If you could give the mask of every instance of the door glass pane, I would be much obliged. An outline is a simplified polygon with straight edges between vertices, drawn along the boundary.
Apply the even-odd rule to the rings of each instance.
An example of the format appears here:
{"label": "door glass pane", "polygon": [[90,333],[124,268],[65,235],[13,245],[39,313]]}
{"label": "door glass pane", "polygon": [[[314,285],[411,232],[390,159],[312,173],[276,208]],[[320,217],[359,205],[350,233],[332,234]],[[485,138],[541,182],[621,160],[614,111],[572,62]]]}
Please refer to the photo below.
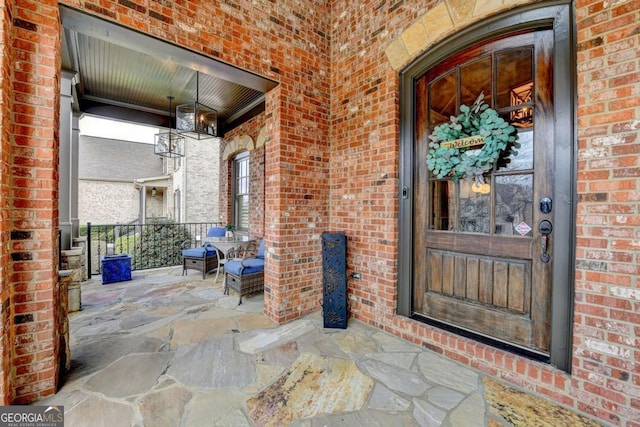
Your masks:
{"label": "door glass pane", "polygon": [[529,130],[525,131],[520,131],[518,134],[518,141],[520,145],[520,148],[512,150],[507,158],[499,160],[497,170],[498,172],[520,170],[528,170],[533,169],[533,132]]}
{"label": "door glass pane", "polygon": [[461,104],[471,105],[481,93],[484,93],[484,100],[491,108],[492,104],[492,59],[490,55],[479,60],[461,66],[460,71],[460,78]]}
{"label": "door glass pane", "polygon": [[456,214],[455,209],[456,205],[454,197],[454,190],[455,184],[451,181],[431,181],[429,193],[431,198],[431,214],[430,229],[437,230],[450,230],[454,229]]}
{"label": "door glass pane", "polygon": [[432,129],[439,124],[450,121],[450,116],[457,115],[457,72],[454,69],[429,85],[429,93],[430,115],[429,120],[430,128]]}
{"label": "door glass pane", "polygon": [[523,127],[528,127],[532,126],[533,111],[533,95],[534,91],[533,82],[533,70],[532,47],[519,48],[500,52],[496,54],[496,64],[497,108],[502,110],[506,109],[508,116],[507,120],[516,126]]}
{"label": "door glass pane", "polygon": [[459,181],[459,188],[460,194],[459,201],[460,223],[459,231],[463,232],[490,233],[490,188],[487,183],[483,186],[475,184],[472,180],[467,179]]}
{"label": "door glass pane", "polygon": [[524,175],[496,176],[495,181],[496,201],[495,234],[532,237],[531,230],[533,226],[533,175],[528,174]]}

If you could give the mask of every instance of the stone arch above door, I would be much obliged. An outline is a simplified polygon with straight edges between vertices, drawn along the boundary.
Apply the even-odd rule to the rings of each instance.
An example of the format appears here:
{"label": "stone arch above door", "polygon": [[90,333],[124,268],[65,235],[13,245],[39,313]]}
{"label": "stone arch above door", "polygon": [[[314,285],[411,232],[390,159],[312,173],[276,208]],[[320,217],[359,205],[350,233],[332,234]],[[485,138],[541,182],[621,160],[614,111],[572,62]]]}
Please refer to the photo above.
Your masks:
{"label": "stone arch above door", "polygon": [[251,151],[257,148],[252,138],[248,134],[238,136],[234,137],[225,147],[222,154],[222,158],[225,162],[227,160],[234,154],[241,151]]}
{"label": "stone arch above door", "polygon": [[531,3],[531,0],[443,0],[419,18],[387,46],[385,52],[392,68],[397,71],[404,67],[419,54],[445,37],[473,23],[508,9],[524,4]]}

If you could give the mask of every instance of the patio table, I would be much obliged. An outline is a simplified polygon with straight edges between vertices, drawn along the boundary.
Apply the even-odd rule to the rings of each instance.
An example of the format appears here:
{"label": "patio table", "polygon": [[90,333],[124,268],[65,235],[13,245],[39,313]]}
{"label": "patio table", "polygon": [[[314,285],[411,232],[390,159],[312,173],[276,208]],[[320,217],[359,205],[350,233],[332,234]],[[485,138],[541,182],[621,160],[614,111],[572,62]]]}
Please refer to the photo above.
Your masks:
{"label": "patio table", "polygon": [[231,237],[206,237],[204,240],[205,243],[210,243],[224,255],[224,258],[218,260],[219,264],[219,267],[216,272],[216,276],[215,280],[217,281],[220,267],[224,268],[224,264],[229,260],[229,253],[234,249],[247,249],[251,243],[258,241],[253,237],[242,235]]}

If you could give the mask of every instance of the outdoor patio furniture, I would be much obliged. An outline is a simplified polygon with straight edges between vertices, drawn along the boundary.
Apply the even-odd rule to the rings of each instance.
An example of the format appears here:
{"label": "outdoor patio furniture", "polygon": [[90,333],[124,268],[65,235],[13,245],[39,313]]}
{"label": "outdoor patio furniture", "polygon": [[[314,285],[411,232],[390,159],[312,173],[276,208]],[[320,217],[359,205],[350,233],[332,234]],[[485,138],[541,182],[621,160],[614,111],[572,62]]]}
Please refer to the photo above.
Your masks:
{"label": "outdoor patio furniture", "polygon": [[251,295],[263,291],[264,287],[264,263],[265,241],[262,240],[255,256],[246,256],[241,259],[228,260],[225,265],[225,281],[224,294],[229,295],[229,289],[233,290],[239,294],[239,306],[242,302],[242,297],[246,295]]}
{"label": "outdoor patio furniture", "polygon": [[[218,249],[209,243],[205,243],[202,247],[197,248],[185,249],[182,251],[183,261],[183,270],[182,275],[187,274],[187,270],[190,269],[201,271],[204,279],[207,273],[215,269],[219,268],[220,253]],[[225,229],[221,227],[211,227],[207,233],[207,237],[215,237],[224,236],[225,232]]]}
{"label": "outdoor patio furniture", "polygon": [[237,236],[229,237],[209,236],[205,239],[205,243],[209,243],[219,250],[218,257],[219,266],[216,272],[216,276],[214,280],[217,281],[219,273],[224,271],[224,266],[226,262],[234,258],[242,258],[241,254],[248,250],[250,246],[255,244],[256,239],[249,236],[235,235]]}
{"label": "outdoor patio furniture", "polygon": [[227,230],[223,227],[212,227],[208,230],[206,238],[207,237],[224,237]]}
{"label": "outdoor patio furniture", "polygon": [[187,270],[190,269],[201,271],[204,279],[208,272],[218,268],[218,252],[215,247],[209,244],[205,244],[205,246],[198,248],[186,249],[182,251],[183,259],[183,275],[185,275]]}

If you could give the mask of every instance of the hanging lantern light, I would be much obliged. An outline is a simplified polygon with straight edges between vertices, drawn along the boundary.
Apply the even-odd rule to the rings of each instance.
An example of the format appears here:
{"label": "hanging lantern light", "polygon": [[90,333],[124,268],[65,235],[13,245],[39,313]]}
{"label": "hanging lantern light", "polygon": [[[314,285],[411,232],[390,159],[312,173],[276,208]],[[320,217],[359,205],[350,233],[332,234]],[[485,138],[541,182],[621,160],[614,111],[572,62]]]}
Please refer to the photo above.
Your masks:
{"label": "hanging lantern light", "polygon": [[172,110],[171,106],[173,98],[172,96],[168,96],[169,104],[169,112],[170,126],[168,131],[159,133],[154,136],[154,153],[161,156],[169,158],[184,157],[184,137],[179,135],[171,128]]}
{"label": "hanging lantern light", "polygon": [[189,136],[196,139],[205,139],[217,136],[217,111],[200,103],[199,102],[199,73],[197,70],[196,75],[196,100],[177,106],[176,111],[176,129],[179,134]]}

